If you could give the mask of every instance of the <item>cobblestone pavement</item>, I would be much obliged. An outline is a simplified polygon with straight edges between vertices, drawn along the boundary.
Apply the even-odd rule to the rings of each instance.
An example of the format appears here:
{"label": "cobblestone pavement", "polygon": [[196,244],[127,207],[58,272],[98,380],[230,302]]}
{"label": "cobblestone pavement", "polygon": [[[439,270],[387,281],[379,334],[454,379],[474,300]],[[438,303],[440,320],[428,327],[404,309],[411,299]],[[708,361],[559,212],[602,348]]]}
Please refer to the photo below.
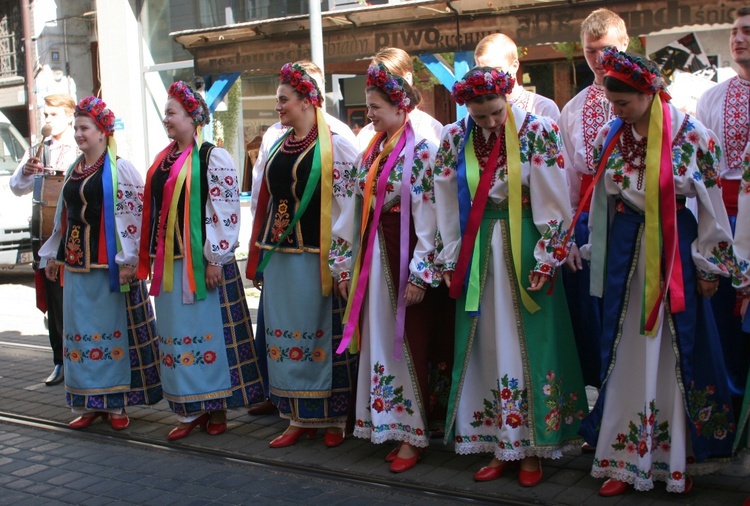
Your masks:
{"label": "cobblestone pavement", "polygon": [[[176,448],[187,448],[203,452],[221,452],[242,458],[251,457],[270,463],[295,463],[312,469],[384,480],[395,483],[431,486],[438,491],[459,492],[482,496],[488,501],[572,505],[664,505],[668,504],[739,505],[750,495],[750,471],[738,461],[716,474],[696,477],[694,491],[684,496],[667,493],[663,483],[650,492],[629,492],[618,498],[601,498],[596,494],[601,482],[589,476],[593,456],[574,450],[556,461],[544,461],[544,479],[537,487],[520,488],[514,470],[494,482],[474,483],[472,474],[490,460],[488,455],[458,456],[440,440],[434,440],[421,461],[414,469],[398,475],[391,474],[383,460],[392,445],[376,445],[349,436],[340,447],[327,449],[319,438],[313,441],[304,439],[292,447],[271,450],[267,443],[284,430],[287,423],[274,416],[250,417],[244,409],[229,412],[227,434],[212,437],[198,430],[187,438],[171,445]],[[50,497],[50,484],[59,462],[74,467],[57,477],[63,482],[51,484],[73,490],[80,479],[105,491],[109,484],[124,494],[115,497],[124,501],[143,502],[152,498],[146,494],[138,496],[117,478],[128,475],[140,486],[146,483],[137,479],[140,474],[156,474],[166,484],[172,479],[170,473],[188,473],[195,489],[221,478],[222,470],[206,473],[200,460],[166,454],[162,465],[136,466],[132,469],[114,466],[107,471],[95,472],[95,466],[109,456],[117,462],[128,463],[130,450],[115,445],[104,450],[100,446],[73,444],[77,456],[66,455],[70,442],[88,432],[123,437],[122,433],[114,433],[108,424],[97,422],[85,431],[27,432],[14,425],[0,424],[0,505],[15,502],[31,503],[27,494],[52,500],[69,500],[62,496]],[[65,424],[73,418],[65,405],[63,385],[48,387],[42,382],[53,366],[41,314],[34,307],[33,280],[29,270],[0,271],[0,412],[42,419]],[[198,504],[211,501],[232,502],[229,493],[250,499],[250,493],[269,502],[281,497],[312,504],[333,503],[329,495],[298,492],[296,477],[272,486],[264,475],[257,475],[257,492],[242,486],[244,476],[250,483],[254,472],[242,468],[233,479],[221,481],[225,499],[186,493],[184,500]],[[164,443],[167,434],[177,421],[163,401],[154,407],[130,408],[131,426],[123,434],[140,441]],[[111,494],[91,498],[92,503],[111,502]],[[365,496],[356,490],[347,502],[361,501]],[[75,471],[77,458],[89,464]],[[174,502],[181,491],[170,488]],[[386,497],[386,502],[402,502],[393,497]],[[248,302],[257,304],[257,298],[250,297]],[[169,499],[154,502],[169,504]],[[12,457],[23,451],[26,456]]]}

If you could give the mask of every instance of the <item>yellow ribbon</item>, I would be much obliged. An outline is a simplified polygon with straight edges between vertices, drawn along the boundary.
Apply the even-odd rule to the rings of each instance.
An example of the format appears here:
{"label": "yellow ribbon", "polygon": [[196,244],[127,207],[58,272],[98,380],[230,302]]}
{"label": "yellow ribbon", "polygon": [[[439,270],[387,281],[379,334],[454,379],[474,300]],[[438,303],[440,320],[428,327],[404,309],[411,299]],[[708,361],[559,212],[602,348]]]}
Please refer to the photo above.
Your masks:
{"label": "yellow ribbon", "polygon": [[512,108],[508,107],[508,111],[505,126],[505,138],[507,155],[508,177],[509,223],[510,229],[511,249],[521,300],[527,311],[532,314],[537,312],[540,308],[529,295],[523,285],[521,274],[522,217],[522,196],[521,173],[520,146],[515,120]]}
{"label": "yellow ribbon", "polygon": [[316,108],[318,132],[318,148],[320,153],[321,171],[320,181],[321,189],[320,241],[320,266],[322,290],[322,295],[327,296],[331,294],[332,288],[332,279],[328,263],[328,253],[332,239],[332,218],[331,214],[333,187],[333,151],[330,131],[320,108]]}
{"label": "yellow ribbon", "polygon": [[173,289],[174,277],[174,240],[178,210],[179,196],[184,185],[188,173],[190,172],[192,164],[192,157],[188,155],[182,170],[178,174],[175,186],[174,196],[170,203],[166,228],[165,243],[163,290],[170,293]]}
{"label": "yellow ribbon", "polygon": [[662,150],[662,139],[663,119],[662,102],[658,95],[654,95],[650,111],[649,130],[650,135],[647,143],[645,172],[645,189],[646,193],[645,214],[645,237],[646,265],[643,304],[641,315],[641,331],[647,336],[655,336],[660,324],[661,316],[657,319],[652,329],[646,331],[646,320],[655,307],[662,302],[658,300],[660,295],[662,243],[660,208],[660,173]]}

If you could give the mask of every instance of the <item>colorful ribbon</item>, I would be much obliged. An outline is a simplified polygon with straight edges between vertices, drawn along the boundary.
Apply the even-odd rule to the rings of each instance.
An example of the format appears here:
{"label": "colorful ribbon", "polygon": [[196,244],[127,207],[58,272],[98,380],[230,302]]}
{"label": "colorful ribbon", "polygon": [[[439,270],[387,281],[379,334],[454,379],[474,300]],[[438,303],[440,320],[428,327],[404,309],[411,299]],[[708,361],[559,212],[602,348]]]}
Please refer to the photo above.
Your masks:
{"label": "colorful ribbon", "polygon": [[[468,312],[475,313],[479,311],[480,288],[479,245],[478,233],[488,198],[493,174],[497,169],[497,161],[499,156],[500,142],[495,143],[482,172],[479,177],[479,164],[475,154],[473,137],[474,121],[470,116],[467,121],[464,146],[458,156],[458,180],[459,210],[462,233],[462,241],[457,263],[449,293],[452,298],[459,298],[466,283],[466,304],[464,309]],[[504,127],[508,169],[509,223],[510,227],[511,247],[520,296],[525,309],[532,314],[540,309],[522,285],[521,270],[521,245],[522,237],[521,226],[522,202],[520,148],[516,124],[512,110],[509,110]]]}
{"label": "colorful ribbon", "polygon": [[[260,249],[256,244],[260,237],[263,221],[255,219],[252,233],[246,275],[250,279],[254,279],[257,273],[263,272],[271,257],[303,216],[320,183],[320,251],[319,256],[320,276],[323,296],[330,296],[332,289],[332,280],[328,263],[328,252],[331,244],[332,232],[332,219],[331,215],[333,188],[333,150],[331,133],[321,109],[316,108],[316,117],[318,134],[314,149],[312,167],[302,197],[292,220],[271,249],[260,258]],[[265,184],[261,188],[256,213],[267,210],[270,199],[270,195]],[[285,135],[274,144],[268,158],[266,169],[285,138],[292,132],[291,128]]]}
{"label": "colorful ribbon", "polygon": [[116,154],[117,148],[114,138],[110,136],[108,140],[107,153],[104,161],[102,177],[103,200],[102,217],[105,232],[104,236],[100,236],[100,243],[106,243],[106,253],[109,275],[110,292],[130,292],[129,284],[120,285],[119,278],[119,267],[116,262],[116,255],[122,248],[116,226],[115,215],[115,210],[117,203],[118,176],[116,162],[117,158]]}
{"label": "colorful ribbon", "polygon": [[[406,121],[386,143],[382,151],[370,165],[364,191],[362,218],[360,228],[360,237],[364,237],[369,222],[370,231],[365,247],[359,249],[355,262],[350,290],[350,295],[344,317],[345,326],[342,340],[337,350],[338,354],[342,354],[351,343],[353,352],[357,352],[356,341],[351,339],[357,329],[360,314],[364,300],[370,272],[375,239],[384,201],[388,177],[406,144],[407,137],[404,133],[407,125],[411,131],[410,122]],[[378,135],[373,138],[365,153],[363,160],[368,159],[374,148],[381,140],[382,136]],[[369,221],[373,188],[377,176],[375,207],[371,222]],[[410,186],[410,173],[405,177],[402,173],[402,185]],[[378,170],[381,160],[386,157],[388,158],[382,171],[378,175]],[[408,249],[408,235],[406,243]],[[408,182],[403,182],[406,177]]]}
{"label": "colorful ribbon", "polygon": [[[185,202],[182,219],[184,226],[182,241],[185,249],[185,260],[181,274],[184,281],[182,299],[186,305],[206,298],[205,269],[203,250],[203,227],[202,214],[200,145],[202,145],[202,130],[199,126],[189,149],[184,150],[171,167],[163,191],[163,198],[156,230],[157,241],[150,295],[157,296],[162,291],[171,292],[174,285],[174,261],[175,235],[179,230],[178,221],[180,194],[185,193]],[[144,196],[144,210],[142,222],[142,230],[150,230],[153,211],[151,203],[153,175],[174,144],[174,142],[158,155],[148,172]],[[150,272],[149,241],[142,240],[139,255],[139,264],[138,277],[145,280]]]}

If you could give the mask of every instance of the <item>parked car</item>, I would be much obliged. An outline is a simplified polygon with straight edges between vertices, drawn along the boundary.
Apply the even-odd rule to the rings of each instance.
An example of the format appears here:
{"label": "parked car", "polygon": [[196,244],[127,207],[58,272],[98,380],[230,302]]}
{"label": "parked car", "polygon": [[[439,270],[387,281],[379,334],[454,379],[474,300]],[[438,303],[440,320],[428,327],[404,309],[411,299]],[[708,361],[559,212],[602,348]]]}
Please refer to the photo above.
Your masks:
{"label": "parked car", "polygon": [[30,228],[32,211],[32,194],[18,197],[11,192],[9,185],[12,174],[18,166],[29,146],[27,142],[4,114],[0,113],[0,268],[11,268],[17,265],[30,264],[33,260]]}

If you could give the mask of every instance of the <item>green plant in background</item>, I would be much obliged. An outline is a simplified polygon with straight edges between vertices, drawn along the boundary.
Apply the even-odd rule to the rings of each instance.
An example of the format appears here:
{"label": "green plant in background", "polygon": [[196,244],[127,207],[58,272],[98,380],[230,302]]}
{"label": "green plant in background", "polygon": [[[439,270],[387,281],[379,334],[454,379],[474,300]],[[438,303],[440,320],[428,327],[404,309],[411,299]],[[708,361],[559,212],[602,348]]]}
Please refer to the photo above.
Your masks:
{"label": "green plant in background", "polygon": [[224,101],[227,105],[227,111],[214,112],[214,137],[217,143],[229,151],[233,157],[237,138],[239,114],[241,105],[241,80],[238,79],[230,89]]}

